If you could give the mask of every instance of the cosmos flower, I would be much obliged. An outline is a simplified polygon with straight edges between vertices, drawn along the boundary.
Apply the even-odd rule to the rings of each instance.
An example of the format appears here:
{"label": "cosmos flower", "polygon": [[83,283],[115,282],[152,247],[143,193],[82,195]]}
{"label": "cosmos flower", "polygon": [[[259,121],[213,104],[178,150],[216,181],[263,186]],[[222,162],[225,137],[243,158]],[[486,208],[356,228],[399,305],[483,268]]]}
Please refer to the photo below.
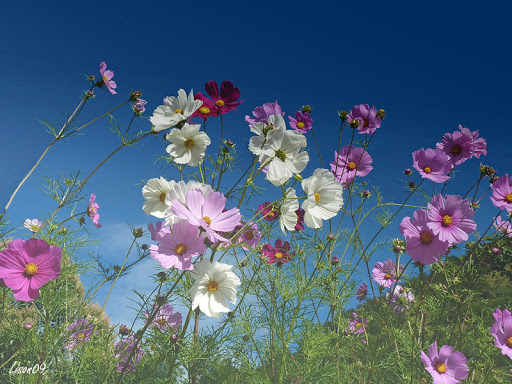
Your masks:
{"label": "cosmos flower", "polygon": [[512,360],[512,319],[511,315],[506,317],[503,317],[502,326],[494,326],[491,330],[491,335],[493,335],[495,339],[494,342],[497,347],[501,349],[501,353],[507,356]]}
{"label": "cosmos flower", "polygon": [[202,106],[198,109],[190,116],[189,120],[197,116],[201,117],[205,121],[210,117],[218,117],[218,111],[214,101],[213,101],[204,95],[200,92],[199,92],[194,95],[194,100],[200,100],[203,102]]}
{"label": "cosmos flower", "polygon": [[298,222],[298,218],[296,212],[299,208],[299,203],[297,199],[296,191],[292,188],[288,188],[284,195],[284,200],[281,205],[280,210],[279,221],[281,229],[285,235],[286,234],[286,230],[290,231],[294,231],[296,226]]}
{"label": "cosmos flower", "polygon": [[156,178],[149,179],[145,186],[142,189],[142,195],[145,200],[143,207],[144,212],[148,215],[152,215],[158,218],[164,218],[165,211],[167,210],[168,206],[166,202],[166,194],[175,187],[176,182],[172,180],[168,181],[162,177]]}
{"label": "cosmos flower", "polygon": [[143,350],[140,347],[140,342],[137,346],[138,338],[132,335],[131,336],[120,338],[122,339],[115,343],[115,358],[119,360],[116,364],[117,369],[121,372],[123,371],[127,373],[135,371],[137,365],[145,354]]}
{"label": "cosmos flower", "polygon": [[445,199],[441,194],[434,196],[428,206],[427,216],[428,220],[427,226],[433,231],[434,235],[437,235],[441,241],[447,241],[451,244],[466,241],[469,233],[473,233],[476,229],[476,224],[472,219],[474,212],[471,208],[470,200],[463,200],[461,196],[455,195],[446,195]]}
{"label": "cosmos flower", "polygon": [[255,154],[259,156],[266,140],[266,137],[269,131],[276,130],[286,130],[286,123],[281,115],[270,115],[267,122],[258,122],[251,126],[250,131],[258,135],[251,137],[249,145],[249,149]]}
{"label": "cosmos flower", "polygon": [[349,328],[345,331],[348,335],[349,333],[353,334],[360,334],[365,332],[368,324],[368,320],[362,317],[358,316],[356,312],[352,312],[352,319],[349,324]]}
{"label": "cosmos flower", "polygon": [[37,219],[32,219],[27,218],[24,223],[24,227],[34,233],[36,233],[40,230],[44,223],[40,221]]}
{"label": "cosmos flower", "polygon": [[397,269],[395,261],[389,259],[384,262],[385,263],[379,262],[376,263],[374,268],[372,271],[372,276],[375,281],[380,285],[386,288],[392,288],[395,283],[400,282],[396,280],[403,271],[404,267],[400,265],[399,269],[397,274]]}
{"label": "cosmos flower", "polygon": [[499,178],[492,184],[493,194],[490,198],[495,206],[501,209],[505,209],[507,212],[512,213],[512,176],[509,177],[507,173],[505,175]]}
{"label": "cosmos flower", "polygon": [[498,216],[494,222],[494,226],[496,227],[498,232],[502,233],[507,236],[512,238],[512,226],[510,222],[511,221],[505,221],[501,219],[502,218]]}
{"label": "cosmos flower", "polygon": [[477,158],[478,158],[482,155],[487,155],[487,151],[486,149],[487,143],[485,139],[481,138],[479,138],[479,130],[471,132],[468,128],[465,128],[461,125],[457,126],[461,132],[469,137],[471,137],[473,142],[473,148],[472,155]]}
{"label": "cosmos flower", "polygon": [[353,120],[359,120],[359,125],[357,128],[360,134],[373,134],[381,125],[381,117],[377,116],[378,110],[373,106],[370,108],[368,104],[360,104],[353,107],[350,112],[347,116],[347,120],[349,123]]}
{"label": "cosmos flower", "polygon": [[118,94],[117,93],[114,89],[117,88],[117,84],[112,79],[114,76],[114,72],[110,70],[106,70],[107,66],[106,62],[101,62],[100,67],[100,71],[101,79],[102,81],[101,86],[105,86],[112,95]]}
{"label": "cosmos flower", "polygon": [[145,107],[147,103],[147,101],[139,98],[137,101],[132,102],[132,107],[135,113],[140,115],[141,114],[145,112]]}
{"label": "cosmos flower", "polygon": [[231,270],[233,266],[215,261],[212,264],[208,258],[204,258],[200,263],[195,265],[192,275],[196,281],[189,291],[192,298],[192,310],[198,308],[208,316],[218,318],[222,312],[226,313],[230,311],[226,301],[236,304],[236,287],[242,284],[240,280]]}
{"label": "cosmos flower", "polygon": [[179,202],[186,206],[186,194],[190,191],[196,189],[201,191],[205,197],[214,190],[212,188],[210,185],[191,180],[186,183],[183,181],[176,183],[173,188],[167,194],[165,198],[165,203],[168,207],[164,215],[165,220],[165,224],[169,226],[181,220],[172,211],[172,201],[175,199],[179,200]]}
{"label": "cosmos flower", "polygon": [[304,220],[306,226],[317,229],[322,227],[323,221],[335,217],[343,205],[342,186],[334,180],[334,175],[327,170],[319,168],[315,170],[312,176],[302,181],[302,187],[308,198],[302,203],[302,207],[305,211]]}
{"label": "cosmos flower", "polygon": [[51,246],[43,240],[35,238],[31,238],[25,241],[20,239],[16,239],[10,242],[7,248],[0,252],[0,279],[3,279],[5,285],[13,290],[14,297],[18,300],[23,301],[31,301],[37,299],[39,295],[39,289],[49,281],[56,280],[60,273],[60,263],[62,255],[61,248],[55,245]]}
{"label": "cosmos flower", "polygon": [[469,368],[466,364],[467,360],[463,354],[459,352],[454,352],[454,348],[444,344],[438,352],[437,341],[435,341],[429,348],[429,355],[422,351],[421,352],[421,360],[427,370],[432,376],[433,380],[433,384],[460,384],[459,380],[463,380],[467,378],[469,372]]}
{"label": "cosmos flower", "polygon": [[297,217],[297,223],[295,226],[294,231],[300,231],[305,229],[304,222],[305,210],[301,208],[299,208],[295,213]]}
{"label": "cosmos flower", "polygon": [[255,123],[260,122],[267,123],[271,115],[278,115],[283,116],[286,114],[282,110],[277,101],[273,103],[266,103],[262,106],[257,107],[252,111],[253,117],[246,115],[245,120],[251,128]]}
{"label": "cosmos flower", "polygon": [[414,212],[413,220],[409,217],[405,217],[400,224],[400,231],[404,236],[407,243],[406,251],[411,257],[415,261],[425,265],[429,265],[439,260],[440,256],[446,253],[450,245],[449,241],[441,241],[438,236],[434,234],[432,229],[429,228],[427,224],[428,220],[426,210],[420,209]]}
{"label": "cosmos flower", "polygon": [[268,221],[272,221],[278,218],[280,214],[279,211],[276,206],[267,201],[262,204],[258,206],[258,212],[263,216],[264,220]]}
{"label": "cosmos flower", "polygon": [[[259,231],[256,223],[248,222],[245,228],[238,238],[238,243],[242,245],[243,249],[248,250],[248,249],[256,247],[261,239],[261,234]],[[241,225],[235,229],[235,233],[243,227]]]}
{"label": "cosmos flower", "polygon": [[364,283],[360,285],[356,293],[356,298],[358,301],[362,301],[366,298],[368,291],[367,285],[368,284]]}
{"label": "cosmos flower", "polygon": [[473,156],[473,149],[474,145],[472,136],[469,136],[459,131],[456,131],[452,133],[445,133],[440,143],[436,143],[436,148],[446,153],[450,160],[453,166],[459,165],[469,159]]}
{"label": "cosmos flower", "polygon": [[167,269],[172,268],[176,268],[180,270],[192,270],[193,266],[191,260],[194,257],[204,253],[206,249],[204,242],[204,236],[197,226],[190,224],[186,221],[182,221],[173,225],[170,231],[163,233],[159,231],[158,236],[159,245],[151,245],[149,248],[151,257],[161,263],[162,267]]}
{"label": "cosmos flower", "polygon": [[181,129],[175,128],[171,130],[169,134],[166,135],[166,139],[172,143],[167,146],[166,150],[173,158],[174,162],[181,164],[187,164],[194,167],[202,163],[204,158],[206,147],[212,143],[208,135],[204,132],[200,132],[201,125],[197,124],[191,124],[185,123]]}
{"label": "cosmos flower", "polygon": [[502,330],[504,326],[504,322],[507,318],[512,316],[511,312],[507,309],[504,309],[502,312],[500,308],[497,308],[493,316],[495,319],[495,323],[492,325],[491,330],[492,333],[495,333],[496,328],[501,327]]}
{"label": "cosmos flower", "polygon": [[97,211],[99,210],[100,206],[96,203],[95,202],[96,196],[93,192],[90,197],[89,204],[87,209],[87,213],[94,225],[98,228],[102,227],[99,223],[100,216]]}
{"label": "cosmos flower", "polygon": [[410,290],[399,285],[397,285],[393,291],[389,291],[386,295],[386,299],[390,301],[390,306],[393,310],[395,314],[399,314],[404,312],[405,310],[409,309],[409,305],[415,301],[414,295]]}
{"label": "cosmos flower", "polygon": [[373,160],[364,148],[356,147],[351,145],[343,147],[339,154],[335,151],[335,161],[330,163],[332,172],[335,176],[337,181],[345,185],[346,185],[353,181],[356,176],[363,177],[369,174],[369,173],[373,168],[371,165]]}
{"label": "cosmos flower", "polygon": [[150,118],[150,121],[153,125],[154,132],[159,132],[162,130],[176,126],[181,123],[186,121],[193,113],[201,107],[203,102],[200,100],[194,100],[193,91],[191,90],[188,96],[184,90],[180,89],[178,92],[178,97],[173,96],[164,98],[163,104],[157,107]]}
{"label": "cosmos flower", "polygon": [[[160,330],[165,330],[171,328],[174,330],[178,330],[182,323],[182,317],[181,313],[174,313],[173,307],[167,304],[163,304],[159,309],[154,318],[151,324],[154,327]],[[144,315],[148,320],[151,315],[149,312],[145,311]]]}
{"label": "cosmos flower", "polygon": [[240,97],[240,92],[238,88],[234,86],[232,82],[228,81],[222,81],[221,86],[220,93],[216,82],[212,80],[207,82],[205,86],[205,89],[208,94],[213,100],[215,104],[216,114],[220,115],[236,109],[243,101],[237,101]]}
{"label": "cosmos flower", "polygon": [[453,167],[449,157],[443,151],[436,149],[427,149],[421,148],[413,153],[413,166],[420,174],[424,178],[429,179],[436,183],[443,183],[451,178],[447,175]]}
{"label": "cosmos flower", "polygon": [[68,326],[68,331],[72,332],[69,336],[67,340],[68,344],[64,347],[69,350],[73,350],[80,345],[85,342],[90,340],[94,329],[94,325],[85,319],[79,319],[74,322]]}
{"label": "cosmos flower", "polygon": [[265,244],[262,249],[262,254],[267,257],[266,264],[272,264],[277,263],[279,264],[286,263],[290,261],[294,255],[294,252],[290,253],[290,244],[286,241],[283,242],[281,239],[275,241],[274,248],[269,244]]}
{"label": "cosmos flower", "polygon": [[310,114],[301,110],[295,112],[295,118],[288,116],[288,117],[290,121],[290,126],[298,132],[301,133],[305,133],[312,128],[313,121]]}

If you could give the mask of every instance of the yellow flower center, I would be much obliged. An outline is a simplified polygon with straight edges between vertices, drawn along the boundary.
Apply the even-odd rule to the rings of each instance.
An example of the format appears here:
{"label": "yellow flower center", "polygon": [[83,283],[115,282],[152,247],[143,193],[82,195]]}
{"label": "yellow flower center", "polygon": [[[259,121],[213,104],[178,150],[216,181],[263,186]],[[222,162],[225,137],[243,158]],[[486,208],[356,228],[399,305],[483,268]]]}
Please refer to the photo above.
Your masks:
{"label": "yellow flower center", "polygon": [[175,252],[179,255],[183,255],[187,250],[187,246],[185,244],[181,243],[175,247]]}
{"label": "yellow flower center", "polygon": [[160,326],[165,326],[167,323],[165,319],[166,318],[161,317],[163,318],[158,319],[158,321],[157,321]]}
{"label": "yellow flower center", "polygon": [[423,244],[428,244],[432,242],[432,236],[431,234],[427,232],[422,232],[420,236],[420,239]]}
{"label": "yellow flower center", "polygon": [[166,192],[162,192],[159,197],[159,199],[162,203],[165,202]]}
{"label": "yellow flower center", "polygon": [[442,219],[442,225],[446,227],[450,226],[452,224],[453,220],[451,216],[447,215],[445,215]]}
{"label": "yellow flower center", "polygon": [[356,166],[355,162],[349,162],[347,166],[349,170],[353,170],[357,167]]}
{"label": "yellow flower center", "polygon": [[37,273],[38,268],[37,265],[36,265],[32,263],[28,263],[25,268],[25,272],[26,274],[31,276]]}
{"label": "yellow flower center", "polygon": [[512,193],[508,193],[505,197],[505,201],[508,203],[512,203]]}
{"label": "yellow flower center", "polygon": [[298,127],[296,128],[302,129],[306,126],[305,125],[303,122],[299,121],[300,122],[297,122],[296,126]]}
{"label": "yellow flower center", "polygon": [[284,255],[280,252],[276,252],[275,254],[275,258],[277,259],[281,259],[283,256]]}
{"label": "yellow flower center", "polygon": [[425,167],[424,170],[424,172],[428,174],[431,173],[431,168],[429,167]]}
{"label": "yellow flower center", "polygon": [[85,334],[84,333],[80,333],[77,335],[77,339],[82,340],[85,338]]}
{"label": "yellow flower center", "polygon": [[448,370],[447,369],[446,365],[442,362],[438,362],[435,367],[436,370],[440,373],[444,373]]}
{"label": "yellow flower center", "polygon": [[386,279],[390,279],[393,277],[388,273],[387,272],[384,276],[385,279],[388,280]]}
{"label": "yellow flower center", "polygon": [[173,112],[176,114],[183,114],[183,110],[178,108],[179,109],[177,109]]}
{"label": "yellow flower center", "polygon": [[244,236],[245,236],[246,239],[252,239],[254,238],[254,234],[250,231],[249,231],[247,232],[246,232]]}
{"label": "yellow flower center", "polygon": [[194,145],[195,143],[193,139],[188,139],[184,142],[184,146],[189,149],[191,149]]}
{"label": "yellow flower center", "polygon": [[109,81],[107,77],[104,75],[102,78],[105,84],[106,83]]}
{"label": "yellow flower center", "polygon": [[200,108],[199,107],[199,112],[203,115],[209,115],[211,113],[210,108],[209,108],[205,106],[204,106]]}
{"label": "yellow flower center", "polygon": [[512,337],[510,337],[506,340],[506,344],[511,348],[512,348]]}
{"label": "yellow flower center", "polygon": [[275,214],[273,214],[275,213],[271,211],[266,215],[270,218],[273,218]]}
{"label": "yellow flower center", "polygon": [[218,289],[218,283],[212,280],[208,282],[208,291],[211,292],[216,292]]}
{"label": "yellow flower center", "polygon": [[455,145],[451,148],[451,152],[453,155],[457,155],[460,154],[462,150],[460,146],[461,145]]}
{"label": "yellow flower center", "polygon": [[210,225],[212,221],[208,216],[206,216],[202,218],[208,225]]}
{"label": "yellow flower center", "polygon": [[362,326],[361,322],[357,322],[355,325],[356,328],[360,328]]}
{"label": "yellow flower center", "polygon": [[226,104],[225,103],[223,100],[217,100],[215,103],[216,106],[218,107],[222,107]]}
{"label": "yellow flower center", "polygon": [[321,198],[320,194],[315,192],[314,195],[316,204],[317,203],[320,203],[318,202],[322,199]]}
{"label": "yellow flower center", "polygon": [[286,152],[281,149],[275,151],[275,156],[280,159],[280,160],[284,162],[285,161],[287,157]]}

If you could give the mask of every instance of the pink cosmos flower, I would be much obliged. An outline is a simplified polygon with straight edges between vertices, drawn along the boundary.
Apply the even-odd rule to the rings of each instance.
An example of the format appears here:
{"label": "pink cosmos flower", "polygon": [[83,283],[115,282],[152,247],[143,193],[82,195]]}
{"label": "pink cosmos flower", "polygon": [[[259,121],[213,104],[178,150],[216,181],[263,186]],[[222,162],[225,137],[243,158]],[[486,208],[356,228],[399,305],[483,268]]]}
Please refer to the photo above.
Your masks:
{"label": "pink cosmos flower", "polygon": [[450,179],[450,177],[446,176],[452,168],[452,164],[449,157],[443,151],[435,149],[426,149],[422,148],[416,151],[412,154],[413,158],[413,166],[420,174],[424,178],[429,179],[436,183],[443,183]]}
{"label": "pink cosmos flower", "polygon": [[472,138],[473,144],[473,150],[472,155],[477,158],[479,158],[481,154],[482,155],[487,155],[487,153],[486,149],[487,143],[485,139],[481,138],[479,138],[479,130],[472,132],[467,128],[462,127],[462,125],[459,125],[458,127],[462,133]]}
{"label": "pink cosmos flower", "polygon": [[269,202],[266,202],[258,206],[258,213],[259,211],[263,217],[264,215],[264,220],[268,221],[272,221],[277,219],[279,216],[279,209],[277,208]]}
{"label": "pink cosmos flower", "polygon": [[300,231],[305,229],[304,222],[305,209],[300,208],[295,212],[297,216],[297,223],[295,226],[294,231]]}
{"label": "pink cosmos flower", "polygon": [[[121,338],[115,345],[115,358],[119,360],[116,364],[118,371],[122,372],[123,371],[127,373],[135,371],[135,367],[140,361],[144,355],[144,352],[137,343],[138,339],[132,335],[130,336]],[[135,349],[135,352],[131,352]]]}
{"label": "pink cosmos flower", "polygon": [[384,262],[385,263],[379,262],[376,263],[374,268],[372,271],[372,276],[375,281],[380,285],[386,288],[392,288],[397,281],[398,275],[400,275],[405,268],[401,265],[399,266],[399,270],[397,275],[397,269],[395,261],[389,259]]}
{"label": "pink cosmos flower", "polygon": [[393,310],[395,314],[399,314],[409,309],[409,305],[415,301],[414,295],[410,290],[399,285],[397,285],[393,291],[389,291],[386,295],[386,299],[390,301],[390,306]]}
{"label": "pink cosmos flower", "polygon": [[[261,235],[259,231],[256,223],[249,222],[244,230],[239,237],[238,242],[242,245],[243,249],[247,250],[254,247],[258,245],[261,239]],[[241,226],[237,229],[239,230],[235,229],[235,233],[242,228]]]}
{"label": "pink cosmos flower", "polygon": [[173,200],[171,206],[172,212],[179,218],[186,220],[191,224],[205,229],[208,239],[213,242],[217,240],[224,242],[229,240],[219,235],[218,232],[229,232],[235,229],[240,223],[241,216],[238,208],[233,208],[224,212],[226,199],[222,193],[218,192],[212,192],[205,197],[200,190],[195,189],[186,193],[186,206],[181,203],[177,198]]}
{"label": "pink cosmos flower", "polygon": [[463,200],[461,196],[455,195],[446,195],[445,199],[441,194],[437,194],[428,205],[428,210],[427,215],[428,221],[427,225],[441,241],[447,241],[451,244],[466,241],[469,233],[473,233],[476,229],[476,224],[472,219],[474,212],[471,208],[470,200]]}
{"label": "pink cosmos flower", "polygon": [[310,114],[306,112],[302,112],[302,110],[300,110],[295,112],[295,118],[288,116],[288,117],[290,121],[290,126],[296,131],[301,133],[305,133],[312,128],[313,121]]}
{"label": "pink cosmos flower", "polygon": [[495,322],[492,326],[491,329],[491,333],[495,333],[497,328],[499,328],[503,329],[504,325],[504,323],[507,318],[512,316],[511,312],[507,309],[506,309],[502,312],[500,308],[497,308],[495,313],[493,313],[493,317],[495,318]]}
{"label": "pink cosmos flower", "polygon": [[360,285],[356,293],[356,298],[358,301],[362,301],[366,298],[368,291],[367,285],[368,284],[364,283]]}
{"label": "pink cosmos flower", "polygon": [[[154,328],[155,327],[160,330],[165,330],[171,328],[174,330],[178,330],[182,323],[182,317],[181,313],[174,313],[173,307],[167,304],[163,304],[158,311],[153,320],[151,324]],[[151,315],[149,312],[145,311],[144,315],[148,320]]]}
{"label": "pink cosmos flower", "polygon": [[347,120],[349,124],[353,120],[359,120],[359,125],[357,128],[360,134],[373,134],[381,125],[381,117],[377,116],[378,110],[373,106],[370,108],[368,104],[360,104],[353,107],[349,114],[347,116]]}
{"label": "pink cosmos flower", "polygon": [[68,326],[68,331],[72,332],[68,339],[68,344],[64,347],[69,350],[73,350],[85,342],[90,340],[94,329],[94,325],[85,319],[79,319]]}
{"label": "pink cosmos flower", "polygon": [[281,239],[277,239],[273,248],[270,244],[265,244],[262,249],[262,253],[267,257],[267,264],[271,264],[278,263],[278,265],[289,262],[294,255],[294,253],[290,253],[290,244],[286,241],[283,242]]}
{"label": "pink cosmos flower", "polygon": [[453,166],[459,165],[472,157],[473,157],[473,151],[474,145],[472,136],[469,136],[459,131],[456,131],[452,133],[445,133],[440,143],[436,143],[436,148],[446,153],[450,160]]}
{"label": "pink cosmos flower", "polygon": [[232,82],[228,81],[223,81],[221,84],[220,94],[217,83],[214,81],[208,81],[205,86],[205,89],[208,94],[214,101],[217,115],[224,114],[232,110],[236,110],[236,107],[240,105],[244,101],[237,101],[240,97],[240,92],[238,88],[233,86]]}
{"label": "pink cosmos flower", "polygon": [[433,384],[460,384],[459,380],[463,380],[467,378],[469,372],[469,368],[466,364],[467,360],[463,354],[459,352],[454,352],[454,348],[444,344],[438,352],[437,341],[435,341],[429,348],[429,355],[422,351],[421,352],[421,360],[427,371],[433,376]]}
{"label": "pink cosmos flower", "polygon": [[251,128],[256,122],[262,122],[267,123],[270,116],[273,115],[279,115],[283,116],[286,114],[282,110],[277,101],[273,103],[266,103],[262,106],[257,107],[253,110],[252,115],[253,113],[254,118],[247,115],[245,116],[245,120]]}
{"label": "pink cosmos flower", "polygon": [[335,176],[336,180],[346,185],[352,182],[356,176],[363,177],[369,174],[373,167],[370,165],[373,161],[370,155],[362,148],[349,145],[344,147],[339,154],[335,151],[335,161],[331,162],[331,171]]}
{"label": "pink cosmos flower", "polygon": [[204,95],[200,92],[199,92],[194,95],[194,99],[203,101],[202,106],[193,113],[189,118],[189,120],[197,116],[201,117],[205,121],[210,117],[217,117],[219,113],[218,109],[214,101],[213,101]]}
{"label": "pink cosmos flower", "polygon": [[148,230],[150,231],[151,236],[151,240],[160,242],[164,237],[167,233],[171,233],[170,227],[166,226],[165,226],[164,222],[157,222],[156,225],[156,229],[151,222],[148,226]]}
{"label": "pink cosmos flower", "polygon": [[107,66],[105,62],[101,62],[100,67],[100,73],[102,81],[101,85],[106,87],[110,92],[110,93],[114,95],[118,93],[113,89],[117,88],[117,84],[111,79],[114,77],[114,72],[110,70],[106,70]]}
{"label": "pink cosmos flower", "polygon": [[99,223],[100,216],[97,211],[99,210],[100,206],[96,203],[95,202],[96,196],[93,192],[90,197],[89,204],[87,209],[87,213],[93,223],[98,228],[102,227]]}
{"label": "pink cosmos flower", "polygon": [[427,210],[420,209],[414,212],[413,220],[409,217],[405,217],[400,224],[400,231],[404,236],[407,243],[406,251],[411,257],[415,261],[425,265],[429,265],[438,261],[441,255],[443,255],[447,252],[450,245],[449,241],[441,241],[438,236],[434,234],[432,230],[428,226]]}
{"label": "pink cosmos flower", "polygon": [[363,333],[367,330],[368,320],[362,317],[359,317],[356,312],[352,312],[352,319],[349,324],[349,329],[345,330],[346,334],[352,333],[353,334],[358,334]]}
{"label": "pink cosmos flower", "polygon": [[192,258],[206,252],[206,246],[204,243],[204,237],[197,226],[189,224],[186,220],[173,224],[172,230],[169,230],[165,227],[158,232],[155,237],[158,239],[159,245],[151,245],[149,249],[151,257],[161,263],[162,267],[168,269],[173,267],[182,270],[193,270]]}
{"label": "pink cosmos flower", "polygon": [[147,101],[139,98],[137,101],[132,102],[132,107],[134,111],[135,112],[139,114],[144,113],[145,111],[145,107],[147,103]]}
{"label": "pink cosmos flower", "polygon": [[501,349],[501,353],[507,356],[512,360],[512,318],[510,315],[502,318],[503,325],[495,326],[491,329],[491,335],[493,335],[495,339],[494,343],[497,347]]}
{"label": "pink cosmos flower", "polygon": [[512,176],[509,177],[506,173],[505,175],[497,179],[492,185],[493,190],[493,194],[490,198],[495,206],[501,209],[507,210],[507,212],[512,213]]}
{"label": "pink cosmos flower", "polygon": [[55,245],[51,246],[43,240],[35,238],[31,238],[26,241],[20,239],[16,239],[10,242],[7,248],[0,252],[0,279],[3,279],[6,286],[13,290],[14,297],[18,300],[23,301],[31,301],[37,299],[39,295],[39,289],[49,281],[56,280],[60,273],[60,263],[62,255],[61,248]]}
{"label": "pink cosmos flower", "polygon": [[497,229],[497,231],[507,236],[512,238],[512,226],[510,222],[511,221],[505,221],[500,218],[502,217],[497,217],[495,221],[494,220],[494,225]]}

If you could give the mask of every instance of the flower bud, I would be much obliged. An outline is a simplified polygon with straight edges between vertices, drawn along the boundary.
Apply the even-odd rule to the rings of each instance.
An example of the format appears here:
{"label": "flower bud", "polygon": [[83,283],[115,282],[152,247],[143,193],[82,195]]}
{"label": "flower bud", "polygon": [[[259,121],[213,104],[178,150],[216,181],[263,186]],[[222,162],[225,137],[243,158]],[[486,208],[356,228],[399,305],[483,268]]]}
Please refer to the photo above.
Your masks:
{"label": "flower bud", "polygon": [[165,304],[167,302],[167,298],[165,296],[157,295],[155,299],[156,304],[161,305]]}
{"label": "flower bud", "polygon": [[177,333],[175,333],[171,335],[170,338],[173,343],[176,343],[177,342],[179,337]]}
{"label": "flower bud", "polygon": [[143,229],[141,228],[135,228],[132,233],[135,238],[139,238],[143,236]]}
{"label": "flower bud", "polygon": [[358,128],[360,123],[359,120],[355,119],[354,119],[349,123],[350,127],[355,129]]}
{"label": "flower bud", "polygon": [[332,241],[336,240],[335,239],[335,236],[331,234],[328,234],[327,236],[327,240]]}
{"label": "flower bud", "polygon": [[130,95],[130,101],[135,102],[141,97],[142,93],[139,91],[132,91]]}
{"label": "flower bud", "polygon": [[126,325],[122,324],[121,324],[119,328],[119,331],[120,335],[125,336],[129,334],[130,334],[131,330]]}
{"label": "flower bud", "polygon": [[382,119],[384,119],[386,117],[386,113],[384,109],[381,109],[377,112],[377,116],[381,118]]}
{"label": "flower bud", "polygon": [[147,250],[149,248],[147,244],[142,244],[141,247],[142,250]]}
{"label": "flower bud", "polygon": [[166,273],[162,271],[162,272],[157,273],[157,277],[163,282],[167,279],[167,277]]}
{"label": "flower bud", "polygon": [[234,142],[231,140],[226,140],[225,143],[228,147],[232,147],[234,146]]}
{"label": "flower bud", "polygon": [[333,265],[337,265],[339,262],[339,258],[335,256],[334,255],[331,259],[331,264]]}
{"label": "flower bud", "polygon": [[94,83],[95,79],[96,79],[94,75],[90,75],[89,77],[88,75],[88,80],[93,83]]}
{"label": "flower bud", "polygon": [[370,197],[371,194],[369,190],[364,190],[363,193],[363,197],[366,198]]}
{"label": "flower bud", "polygon": [[408,183],[409,188],[411,188],[411,189],[415,188],[415,183],[411,181],[411,182]]}
{"label": "flower bud", "polygon": [[403,172],[406,176],[410,176],[412,174],[412,170],[409,168],[405,169]]}
{"label": "flower bud", "polygon": [[341,120],[343,121],[347,120],[347,118],[348,112],[346,111],[340,111],[342,112],[338,112],[338,114]]}
{"label": "flower bud", "polygon": [[301,175],[299,174],[295,174],[294,177],[295,180],[299,182],[301,182],[303,179]]}
{"label": "flower bud", "polygon": [[492,253],[497,255],[501,254],[501,249],[497,247],[494,247],[491,249]]}
{"label": "flower bud", "polygon": [[25,322],[23,326],[25,330],[31,330],[33,327],[32,323],[28,322]]}
{"label": "flower bud", "polygon": [[310,105],[306,105],[302,107],[302,112],[305,113],[311,114],[312,110],[312,109]]}

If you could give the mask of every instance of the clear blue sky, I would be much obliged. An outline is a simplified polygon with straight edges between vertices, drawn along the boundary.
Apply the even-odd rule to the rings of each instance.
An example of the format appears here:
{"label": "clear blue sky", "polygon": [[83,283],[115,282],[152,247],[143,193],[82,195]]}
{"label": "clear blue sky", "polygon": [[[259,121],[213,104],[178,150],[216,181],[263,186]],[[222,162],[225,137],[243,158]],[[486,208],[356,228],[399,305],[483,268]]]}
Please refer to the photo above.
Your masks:
{"label": "clear blue sky", "polygon": [[[163,97],[176,94],[178,89],[202,91],[207,80],[231,80],[241,91],[244,104],[225,118],[229,135],[237,140],[242,158],[250,158],[241,138],[250,138],[243,116],[265,102],[278,100],[288,115],[304,104],[312,104],[315,131],[319,140],[325,162],[330,162],[337,146],[338,110],[349,109],[355,104],[366,103],[385,109],[388,115],[370,148],[374,169],[367,178],[371,185],[380,185],[385,197],[399,201],[405,193],[396,183],[403,169],[412,165],[411,153],[421,147],[433,147],[445,132],[456,131],[458,123],[477,131],[488,141],[488,156],[480,159],[503,173],[512,173],[510,152],[510,91],[512,87],[509,18],[512,6],[503,2],[499,8],[481,3],[459,2],[396,3],[368,2],[247,2],[233,1],[188,3],[184,2],[30,2],[3,4],[1,21],[5,35],[0,47],[3,100],[0,127],[3,145],[0,154],[0,203],[3,208],[10,194],[52,139],[37,120],[64,121],[64,114],[73,110],[88,85],[83,75],[98,74],[99,63],[104,60],[115,73],[118,95],[101,92],[81,116],[83,123],[127,98],[131,90],[141,90],[147,102],[147,117],[160,104]],[[154,164],[156,154],[165,154],[165,145],[158,139],[149,138],[143,146],[126,149],[111,160],[89,184],[87,191],[97,193],[103,229],[90,228],[94,238],[109,242],[104,248],[105,256],[118,261],[128,237],[126,222],[144,226],[151,220],[142,212],[141,180],[160,176],[160,168]],[[87,128],[83,135],[56,146],[21,191],[9,212],[13,224],[21,226],[24,219],[45,216],[55,207],[40,189],[42,175],[56,177],[59,171],[90,170],[119,143],[104,121]],[[464,173],[448,193],[457,193],[478,176],[478,160],[474,159],[460,166]],[[131,115],[127,106],[117,117],[124,123]],[[303,174],[308,177],[319,164],[314,160]],[[137,128],[147,129],[147,121],[139,120]],[[311,156],[315,156],[313,143],[308,135]]]}

